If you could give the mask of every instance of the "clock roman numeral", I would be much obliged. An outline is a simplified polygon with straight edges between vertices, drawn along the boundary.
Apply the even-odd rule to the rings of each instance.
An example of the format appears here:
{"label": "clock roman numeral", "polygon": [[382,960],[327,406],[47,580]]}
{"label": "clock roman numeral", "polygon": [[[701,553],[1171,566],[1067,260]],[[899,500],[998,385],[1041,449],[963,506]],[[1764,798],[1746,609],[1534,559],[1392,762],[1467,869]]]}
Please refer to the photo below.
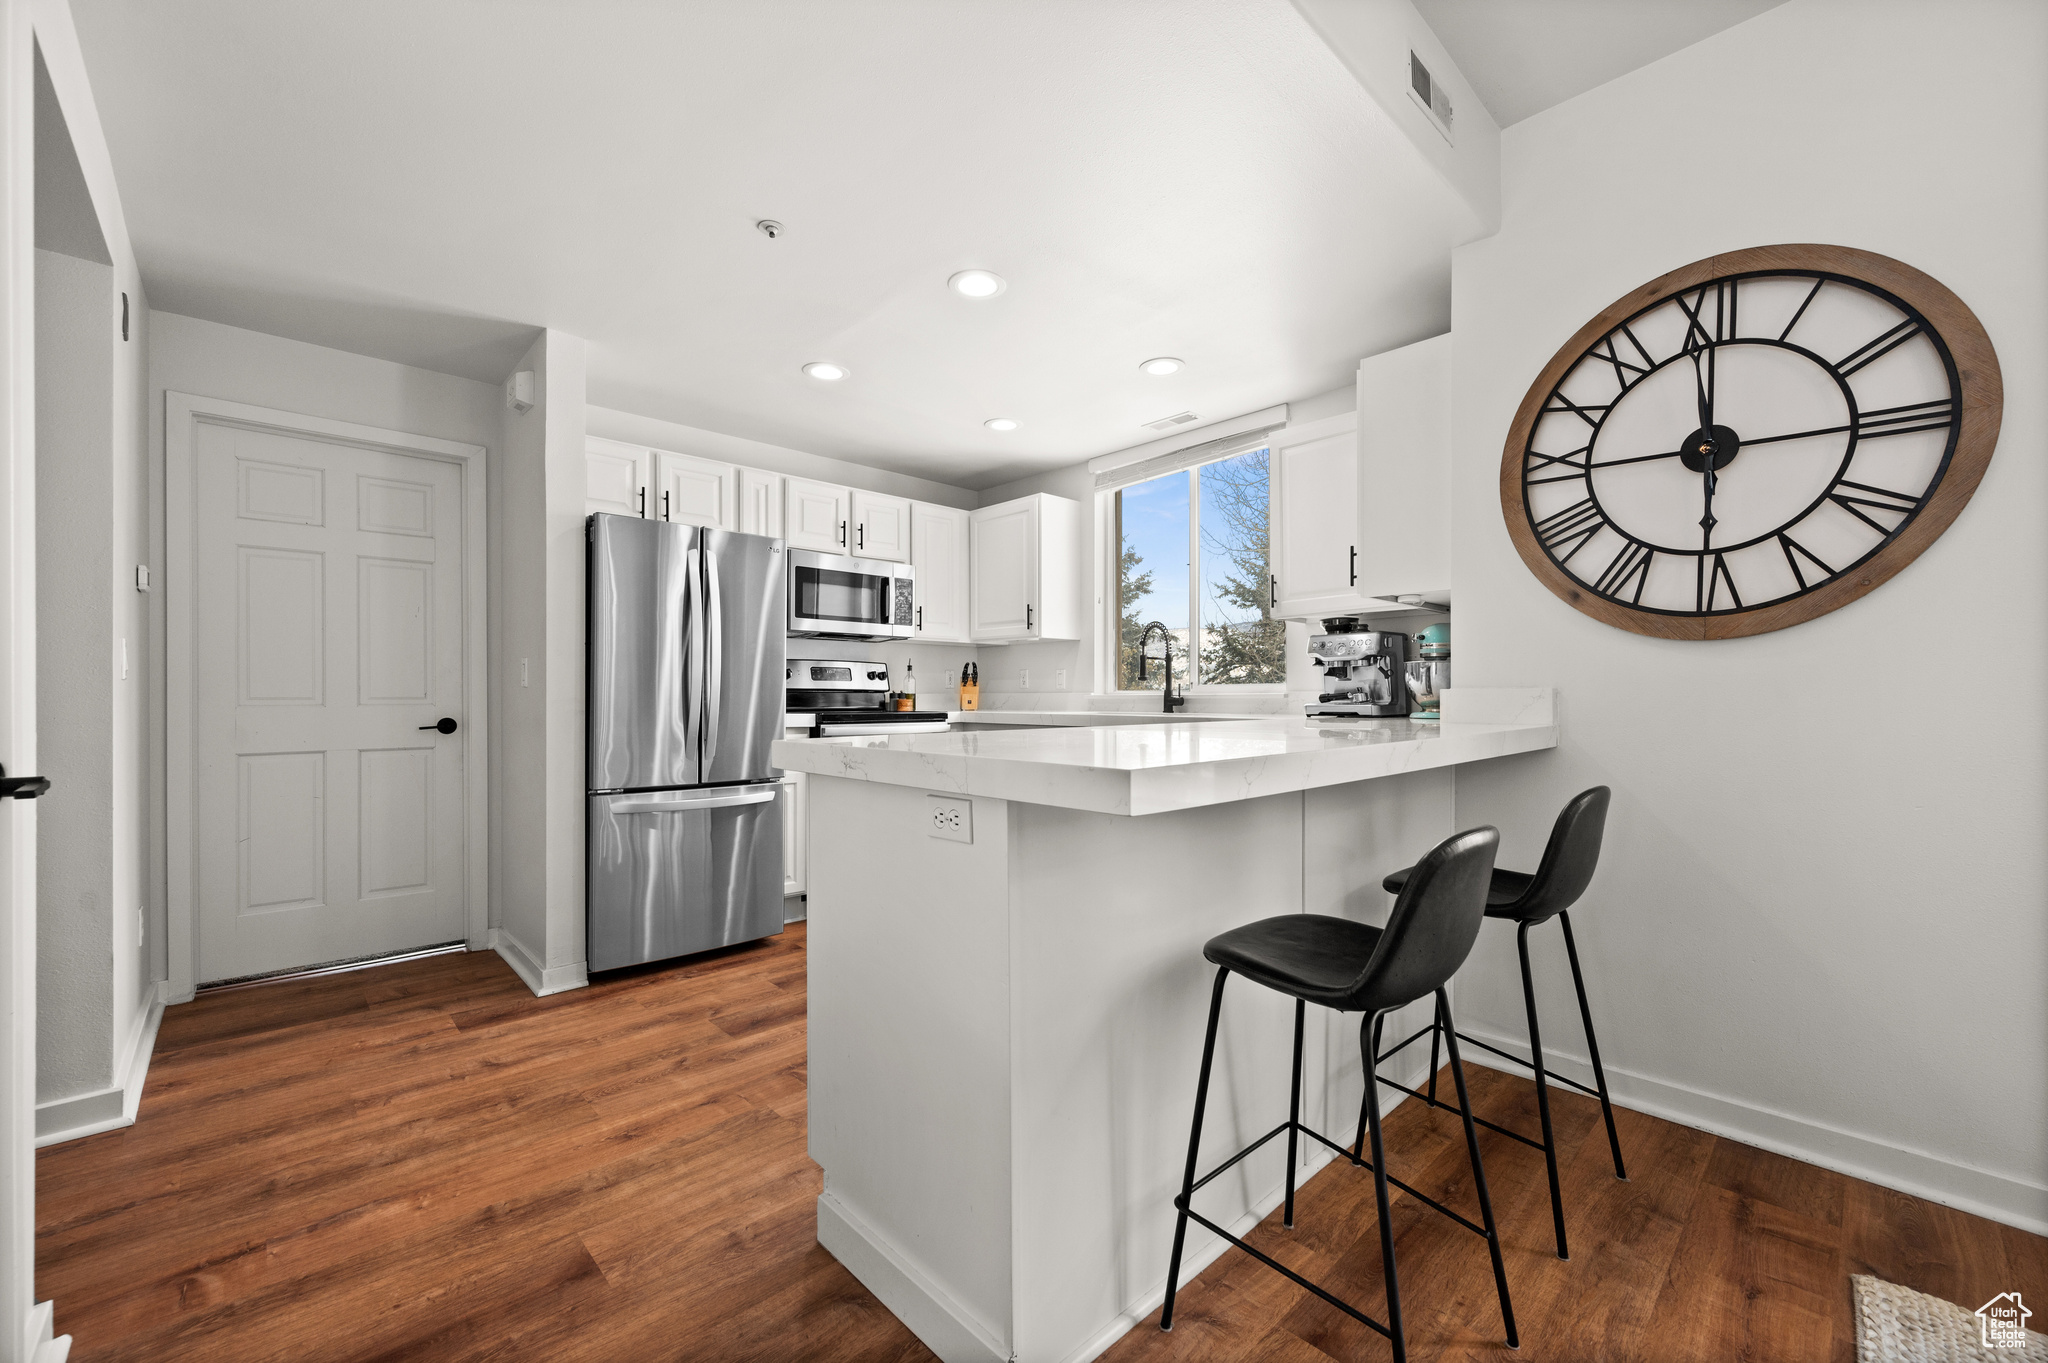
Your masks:
{"label": "clock roman numeral", "polygon": [[1592,498],[1587,497],[1536,522],[1534,527],[1538,538],[1556,562],[1562,565],[1600,531],[1605,524],[1604,517]]}
{"label": "clock roman numeral", "polygon": [[1866,343],[1837,363],[1836,368],[1842,377],[1846,378],[1902,345],[1920,333],[1920,322],[1909,318]]}
{"label": "clock roman numeral", "polygon": [[1594,585],[1595,591],[1603,595],[1616,598],[1633,582],[1634,590],[1631,600],[1639,605],[1655,551],[1640,542],[1629,540],[1617,553]]}
{"label": "clock roman numeral", "polygon": [[1717,552],[1712,555],[1711,569],[1707,568],[1706,558],[1703,554],[1700,559],[1704,581],[1704,600],[1699,609],[1708,613],[1716,609],[1718,590],[1724,583],[1734,609],[1742,610],[1742,602],[1723,553]]}
{"label": "clock roman numeral", "polygon": [[1822,581],[1835,575],[1835,570],[1811,551],[1794,539],[1787,533],[1780,531],[1776,537],[1794,577],[1802,591],[1808,590],[1814,583],[1809,582],[1801,566],[1802,558],[1821,571],[1822,576],[1814,581]]}
{"label": "clock roman numeral", "polygon": [[1561,414],[1569,412],[1578,416],[1591,427],[1597,429],[1601,419],[1590,414],[1596,412],[1605,414],[1613,404],[1587,404],[1583,405],[1575,403],[1561,393],[1553,392],[1552,397],[1557,405],[1547,405],[1540,410],[1545,414]]}
{"label": "clock roman numeral", "polygon": [[[1828,494],[1829,500],[1887,538],[1920,507],[1922,499],[1842,478]],[[1892,526],[1884,525],[1867,513],[1863,508],[1897,514],[1902,519]]]}
{"label": "clock roman numeral", "polygon": [[1604,351],[1598,346],[1588,353],[1595,361],[1603,361],[1613,369],[1618,388],[1624,394],[1642,377],[1650,372],[1649,368],[1622,358],[1615,344],[1614,336],[1611,334],[1603,340]]}
{"label": "clock roman numeral", "polygon": [[[1589,444],[1560,455],[1551,455],[1531,450],[1527,455],[1532,462],[1525,470],[1524,478],[1529,486],[1572,480],[1585,477],[1591,465],[1576,457],[1588,454],[1590,448]],[[1527,476],[1554,467],[1560,467],[1572,471],[1543,478],[1534,478]]]}
{"label": "clock roman numeral", "polygon": [[1684,295],[1676,295],[1673,300],[1684,314],[1688,322],[1687,332],[1681,346],[1683,352],[1689,354],[1711,345],[1716,338],[1708,332],[1701,319],[1701,314],[1705,311],[1706,287],[1703,285],[1694,296],[1693,302],[1688,304]]}
{"label": "clock roman numeral", "polygon": [[1955,404],[1952,398],[1942,398],[1931,401],[1859,413],[1856,428],[1858,439],[1863,440],[1946,428],[1954,422]]}
{"label": "clock roman numeral", "polygon": [[1788,339],[1792,331],[1820,291],[1826,280],[1816,278],[1812,288],[1781,332],[1778,339],[1782,342]]}

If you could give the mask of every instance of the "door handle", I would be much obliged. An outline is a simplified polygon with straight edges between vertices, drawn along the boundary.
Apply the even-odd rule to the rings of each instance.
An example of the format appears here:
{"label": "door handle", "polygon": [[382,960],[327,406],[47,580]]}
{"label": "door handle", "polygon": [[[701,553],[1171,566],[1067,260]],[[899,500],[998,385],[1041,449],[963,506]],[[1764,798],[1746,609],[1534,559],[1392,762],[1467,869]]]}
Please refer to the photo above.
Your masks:
{"label": "door handle", "polygon": [[1357,551],[1354,544],[1350,549],[1350,585],[1355,586],[1357,581],[1357,572],[1356,565]]}
{"label": "door handle", "polygon": [[51,790],[51,780],[36,776],[24,777],[6,777],[4,766],[0,766],[0,798],[25,799],[35,799]]}
{"label": "door handle", "polygon": [[432,730],[444,735],[449,735],[458,731],[458,723],[453,717],[444,717],[431,725],[419,726],[420,731],[427,731]]}
{"label": "door handle", "polygon": [[615,814],[648,814],[685,813],[771,802],[775,799],[781,783],[771,783],[738,791],[722,790],[703,795],[663,795],[632,799],[613,799],[608,810]]}
{"label": "door handle", "polygon": [[705,604],[705,717],[702,729],[702,762],[706,775],[717,751],[722,702],[722,607],[717,556],[707,547],[699,550],[702,561]]}

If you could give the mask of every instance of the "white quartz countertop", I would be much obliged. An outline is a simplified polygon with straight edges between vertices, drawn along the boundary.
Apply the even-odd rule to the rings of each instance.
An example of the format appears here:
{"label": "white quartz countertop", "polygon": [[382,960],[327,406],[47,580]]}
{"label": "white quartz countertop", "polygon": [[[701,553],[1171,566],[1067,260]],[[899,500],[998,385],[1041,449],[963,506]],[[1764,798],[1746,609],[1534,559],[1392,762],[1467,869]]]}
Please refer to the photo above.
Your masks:
{"label": "white quartz countertop", "polygon": [[[1555,747],[1558,741],[1553,691],[1543,688],[1454,688],[1446,692],[1444,721],[1278,716],[1131,721],[1131,712],[1059,713],[1058,727],[919,735],[883,735],[825,739],[785,738],[773,744],[771,761],[785,770],[1114,814],[1141,815],[1263,797]],[[989,718],[1022,719],[1016,712],[987,712]]]}

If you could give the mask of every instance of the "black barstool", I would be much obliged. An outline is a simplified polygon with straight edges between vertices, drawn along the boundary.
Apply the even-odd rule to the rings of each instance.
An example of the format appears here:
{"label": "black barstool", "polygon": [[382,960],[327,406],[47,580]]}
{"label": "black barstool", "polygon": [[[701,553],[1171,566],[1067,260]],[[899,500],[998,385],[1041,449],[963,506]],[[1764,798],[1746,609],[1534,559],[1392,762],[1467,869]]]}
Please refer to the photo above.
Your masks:
{"label": "black barstool", "polygon": [[[1491,827],[1459,833],[1416,864],[1383,929],[1329,916],[1296,913],[1263,920],[1211,938],[1203,953],[1217,967],[1200,1072],[1183,1188],[1174,1203],[1178,1212],[1160,1329],[1170,1331],[1186,1226],[1194,1220],[1390,1340],[1396,1363],[1406,1358],[1388,1191],[1390,1183],[1487,1240],[1508,1344],[1519,1347],[1502,1256],[1453,1031],[1446,1033],[1483,1225],[1470,1220],[1387,1173],[1374,1068],[1369,1060],[1384,1014],[1434,992],[1439,1016],[1451,1016],[1442,986],[1463,963],[1477,937],[1499,834]],[[1297,1134],[1306,1135],[1374,1173],[1388,1317],[1384,1326],[1191,1209],[1192,1194],[1284,1131],[1287,1135],[1287,1168],[1283,1223],[1293,1227]],[[1196,1168],[1224,985],[1231,972],[1296,998],[1290,1118],[1198,1180]],[[1344,1012],[1362,1012],[1361,1051],[1367,1062],[1366,1092],[1357,1140],[1349,1151],[1299,1121],[1305,1005],[1310,1002]],[[1369,1133],[1371,1161],[1359,1156]]]}
{"label": "black barstool", "polygon": [[[1543,1138],[1540,1142],[1484,1119],[1476,1119],[1490,1129],[1545,1152],[1559,1259],[1569,1259],[1558,1166],[1546,1081],[1554,1079],[1597,1098],[1602,1107],[1617,1179],[1627,1177],[1567,909],[1587,890],[1597,865],[1611,792],[1603,785],[1578,794],[1560,813],[1535,875],[1494,868],[1484,915],[1518,923],[1518,945],[1532,1058],[1529,1062],[1471,1037],[1459,1037],[1441,1006],[1432,1024],[1376,1058],[1382,1062],[1425,1034],[1431,1035],[1431,1074],[1427,1094],[1392,1085],[1437,1107],[1436,1074],[1439,1038],[1459,1038],[1534,1072]],[[1545,1068],[1529,957],[1528,930],[1554,917],[1561,923],[1597,1088]],[[1383,887],[1398,896],[1426,862],[1385,877]],[[1467,1107],[1462,1080],[1458,1085],[1460,1109]]]}

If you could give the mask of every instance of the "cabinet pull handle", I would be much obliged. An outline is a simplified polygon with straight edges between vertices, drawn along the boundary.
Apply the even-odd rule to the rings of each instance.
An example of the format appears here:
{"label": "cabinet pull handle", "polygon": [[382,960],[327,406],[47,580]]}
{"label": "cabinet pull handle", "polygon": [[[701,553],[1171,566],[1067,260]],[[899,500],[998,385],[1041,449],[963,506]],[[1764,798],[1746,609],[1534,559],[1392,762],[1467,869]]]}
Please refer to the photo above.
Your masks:
{"label": "cabinet pull handle", "polygon": [[1269,577],[1269,590],[1270,594],[1269,599],[1269,608],[1277,608],[1277,575]]}
{"label": "cabinet pull handle", "polygon": [[1027,603],[1026,613],[1027,619],[1026,618],[1027,629],[1032,627],[1033,619],[1032,620],[1033,609],[1031,605]]}
{"label": "cabinet pull handle", "polygon": [[924,628],[923,621],[923,606],[917,607],[917,627],[920,631]]}
{"label": "cabinet pull handle", "polygon": [[638,514],[641,518],[645,518],[646,514],[646,489],[643,485],[638,491],[639,509]]}
{"label": "cabinet pull handle", "polygon": [[669,509],[669,505],[670,493],[665,489],[662,494],[662,518],[665,522],[670,520]]}
{"label": "cabinet pull handle", "polygon": [[856,527],[857,547],[864,549],[864,539],[865,525],[862,523]]}
{"label": "cabinet pull handle", "polygon": [[1355,586],[1357,582],[1356,560],[1357,556],[1356,545],[1350,547],[1350,585]]}
{"label": "cabinet pull handle", "polygon": [[843,548],[846,543],[846,533],[847,523],[843,520],[839,522],[839,541]]}

